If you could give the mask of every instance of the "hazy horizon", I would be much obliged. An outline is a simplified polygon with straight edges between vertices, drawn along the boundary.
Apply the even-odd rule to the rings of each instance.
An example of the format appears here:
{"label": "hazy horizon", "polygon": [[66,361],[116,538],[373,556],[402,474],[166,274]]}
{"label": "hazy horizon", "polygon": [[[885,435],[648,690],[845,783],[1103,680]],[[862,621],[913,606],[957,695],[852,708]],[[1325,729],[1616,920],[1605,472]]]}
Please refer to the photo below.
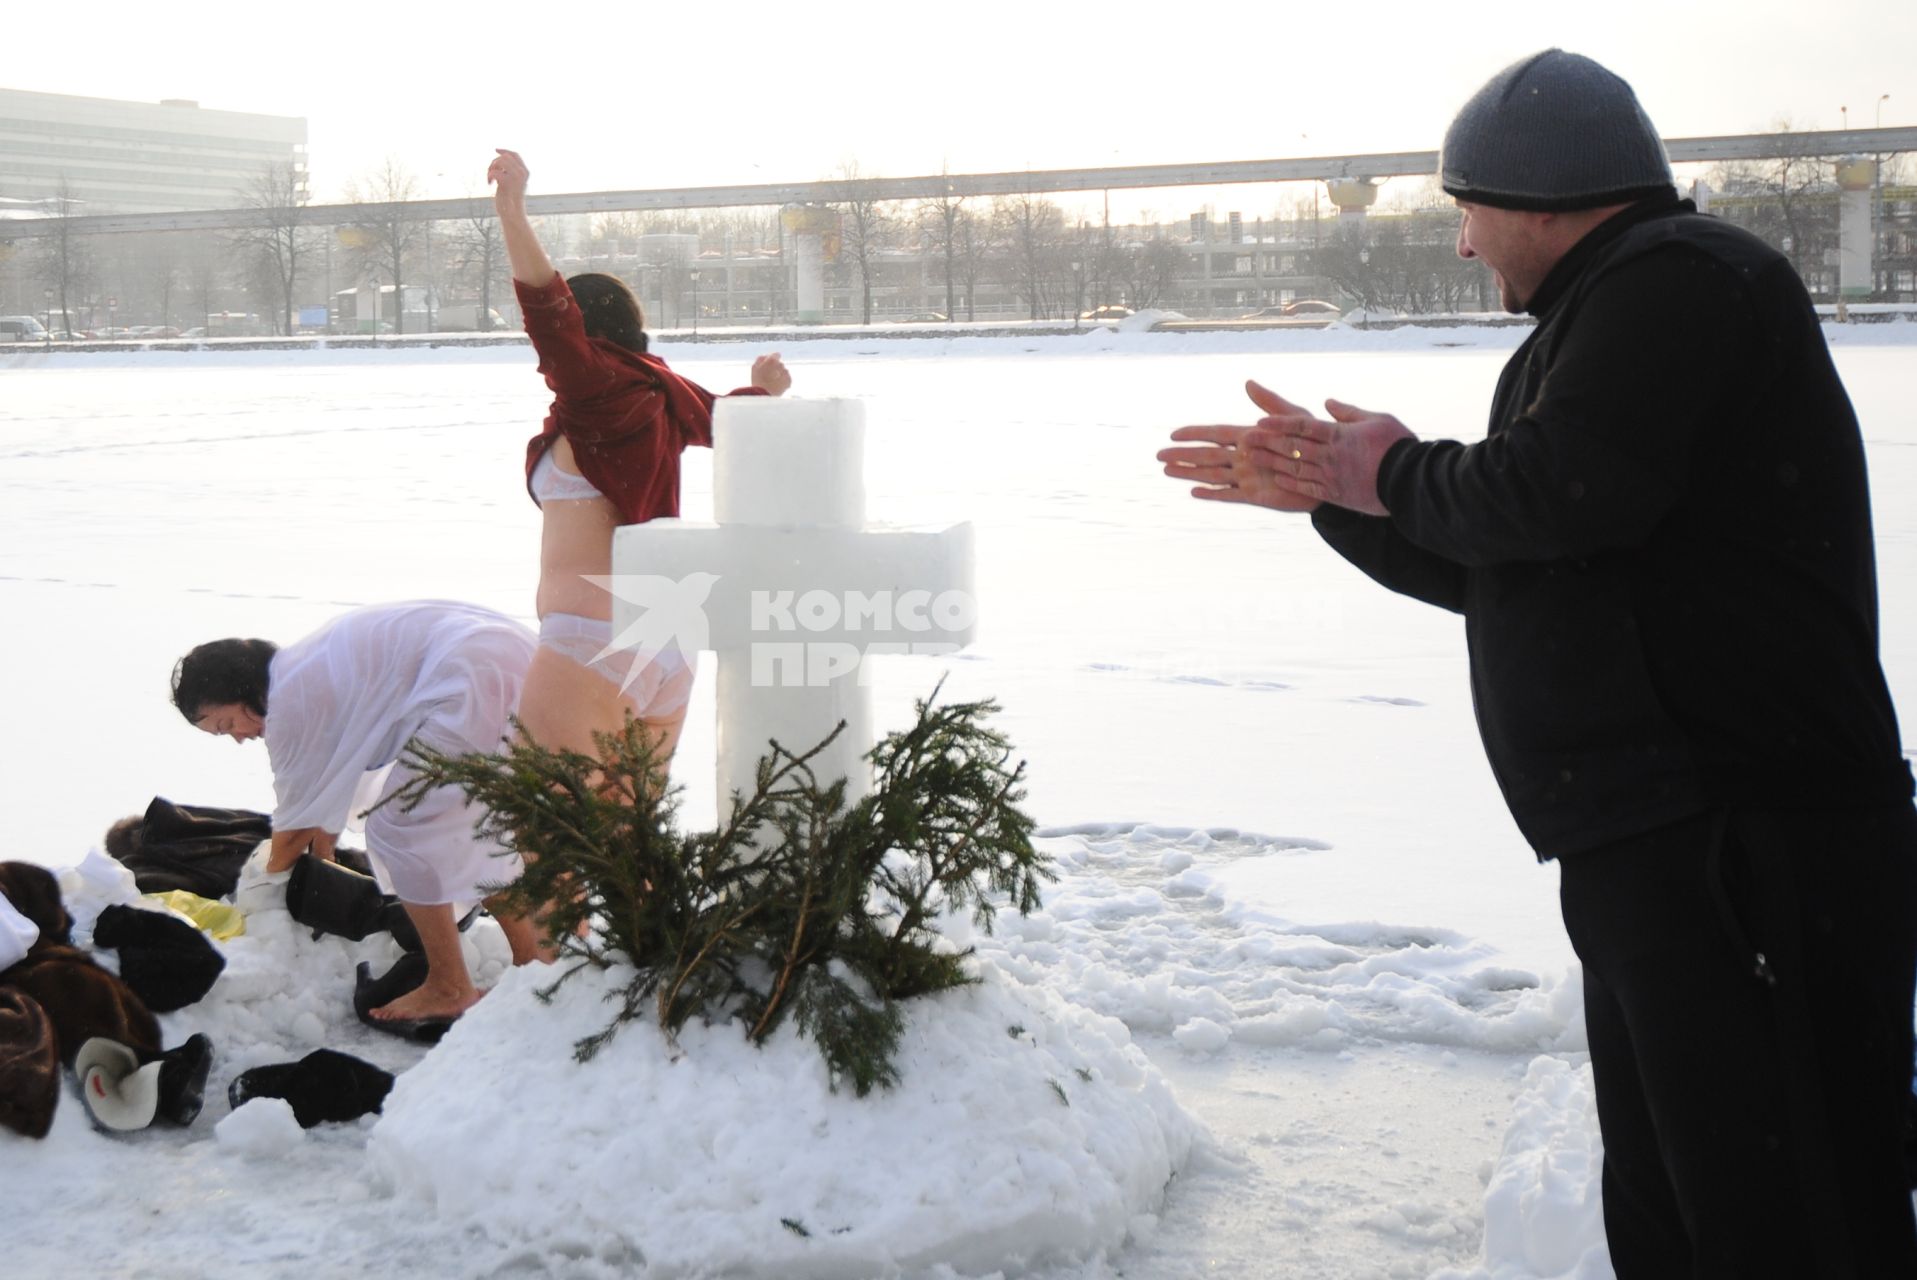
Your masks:
{"label": "hazy horizon", "polygon": [[[376,27],[325,22],[320,10],[280,17],[223,0],[172,10],[111,0],[86,9],[88,25],[113,34],[112,47],[74,41],[71,16],[33,9],[10,16],[12,58],[0,65],[4,88],[142,101],[184,97],[207,108],[305,118],[312,200],[329,203],[391,156],[416,175],[421,199],[480,194],[493,146],[511,146],[527,155],[537,193],[823,180],[852,163],[868,176],[1065,168],[1434,149],[1456,107],[1500,66],[1552,44],[1590,55],[1630,80],[1658,129],[1669,137],[1764,131],[1785,118],[1804,129],[1855,127],[1917,119],[1917,7],[1885,0],[1847,0],[1813,9],[1780,3],[1675,5],[1626,0],[1589,12],[1550,15],[1501,0],[1468,8],[1389,2],[1329,15],[1232,2],[1176,18],[1093,18],[1078,8],[988,1],[900,20],[898,11],[856,0],[824,15],[748,1],[718,20],[584,3],[543,6],[537,30],[449,23],[443,10],[389,9]],[[1390,33],[1390,47],[1354,46],[1352,31]]]}

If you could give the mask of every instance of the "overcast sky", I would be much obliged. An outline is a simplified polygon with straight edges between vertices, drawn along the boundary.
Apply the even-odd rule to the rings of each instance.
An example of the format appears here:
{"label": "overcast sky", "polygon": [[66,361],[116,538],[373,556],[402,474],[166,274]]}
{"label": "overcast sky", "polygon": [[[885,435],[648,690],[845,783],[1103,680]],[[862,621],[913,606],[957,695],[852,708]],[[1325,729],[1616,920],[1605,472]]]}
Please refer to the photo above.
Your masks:
{"label": "overcast sky", "polygon": [[333,200],[347,181],[394,155],[421,177],[424,196],[479,192],[492,146],[521,149],[540,193],[819,179],[854,160],[864,173],[890,175],[1279,157],[1435,148],[1452,113],[1485,78],[1513,60],[1552,44],[1595,57],[1627,78],[1666,137],[1761,131],[1782,116],[1810,129],[1874,123],[1904,124],[1917,121],[1917,8],[1910,0],[1609,0],[1601,4],[1387,2],[1286,4],[1271,0],[1137,6],[1097,0],[985,0],[907,4],[820,0],[813,3],[532,4],[507,23],[477,7],[397,2],[376,6],[95,0],[10,7],[0,48],[0,87],[138,100],[193,98],[206,107],[305,117],[314,199]]}

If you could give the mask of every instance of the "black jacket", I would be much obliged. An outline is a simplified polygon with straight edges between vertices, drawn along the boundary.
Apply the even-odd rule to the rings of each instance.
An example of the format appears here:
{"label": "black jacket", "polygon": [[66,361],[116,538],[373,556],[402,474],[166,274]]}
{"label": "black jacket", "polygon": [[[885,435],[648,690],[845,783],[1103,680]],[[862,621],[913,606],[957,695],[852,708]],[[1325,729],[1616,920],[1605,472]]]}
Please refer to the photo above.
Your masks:
{"label": "black jacket", "polygon": [[1806,293],[1786,259],[1747,233],[1666,199],[1638,204],[1594,229],[1553,268],[1529,306],[1539,324],[1503,370],[1485,442],[1400,442],[1384,458],[1378,481],[1389,518],[1320,507],[1313,523],[1334,548],[1386,587],[1465,614],[1476,712],[1489,759],[1518,825],[1542,858],[1592,849],[1724,803],[1813,808],[1904,802],[1913,791],[1879,657],[1874,555],[1862,438]]}

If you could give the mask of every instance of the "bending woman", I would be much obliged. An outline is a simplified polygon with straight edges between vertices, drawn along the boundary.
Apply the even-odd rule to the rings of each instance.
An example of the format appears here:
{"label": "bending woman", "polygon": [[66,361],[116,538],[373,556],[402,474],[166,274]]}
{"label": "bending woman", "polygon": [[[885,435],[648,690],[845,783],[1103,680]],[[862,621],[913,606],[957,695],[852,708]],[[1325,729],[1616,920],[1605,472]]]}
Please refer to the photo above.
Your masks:
{"label": "bending woman", "polygon": [[[525,324],[554,400],[542,432],[528,443],[528,488],[544,514],[537,604],[541,633],[519,713],[526,734],[544,746],[596,753],[594,734],[621,731],[628,711],[650,730],[661,765],[676,746],[692,685],[695,654],[610,651],[612,597],[588,577],[610,575],[614,528],[679,514],[680,455],[688,445],[710,446],[713,394],[676,374],[648,350],[642,310],[625,283],[597,272],[560,279],[532,228],[524,203],[529,171],[518,153],[500,149],[488,172]],[[792,380],[777,353],[754,360],[750,385],[731,394],[784,394]]]}
{"label": "bending woman", "polygon": [[[285,872],[308,850],[328,860],[371,774],[392,764],[379,795],[392,796],[416,775],[402,755],[411,742],[454,754],[497,751],[507,736],[536,644],[523,624],[477,606],[439,600],[365,606],[338,617],[310,636],[283,649],[260,639],[214,641],[195,648],[176,666],[171,687],[174,705],[195,728],[241,741],[264,738],[277,794],[267,872]],[[369,853],[387,877],[419,934],[429,970],[423,985],[370,1013],[383,1021],[454,1018],[480,998],[466,965],[452,904],[476,901],[520,875],[520,859],[474,830],[481,815],[460,789],[448,786],[432,790],[411,810],[393,802],[373,809],[364,826]],[[494,911],[517,964],[541,957],[530,921]]]}

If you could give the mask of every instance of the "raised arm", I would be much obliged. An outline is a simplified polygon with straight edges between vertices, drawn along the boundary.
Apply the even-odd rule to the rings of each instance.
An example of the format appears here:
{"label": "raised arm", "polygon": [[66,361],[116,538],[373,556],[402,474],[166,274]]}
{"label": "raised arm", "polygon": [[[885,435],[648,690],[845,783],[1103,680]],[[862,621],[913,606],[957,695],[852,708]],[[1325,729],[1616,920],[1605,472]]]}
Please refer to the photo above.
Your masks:
{"label": "raised arm", "polygon": [[523,159],[514,151],[499,148],[488,170],[488,181],[495,186],[495,203],[526,330],[540,359],[539,370],[557,396],[578,402],[599,395],[615,383],[619,375],[591,347],[575,300],[538,240],[526,213],[525,195],[530,173]]}
{"label": "raised arm", "polygon": [[523,159],[514,151],[498,149],[486,176],[495,189],[495,206],[514,279],[536,288],[545,288],[557,273],[539,241],[526,213],[525,200],[529,171]]}

